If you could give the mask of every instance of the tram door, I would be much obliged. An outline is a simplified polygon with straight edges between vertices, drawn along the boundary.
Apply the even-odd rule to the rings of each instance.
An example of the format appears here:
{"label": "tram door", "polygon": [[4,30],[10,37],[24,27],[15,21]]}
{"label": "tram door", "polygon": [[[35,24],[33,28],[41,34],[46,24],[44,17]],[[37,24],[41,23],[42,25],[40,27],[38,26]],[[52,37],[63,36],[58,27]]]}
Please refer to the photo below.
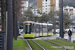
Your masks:
{"label": "tram door", "polygon": [[40,32],[39,28],[40,30],[39,25],[40,24],[36,24],[36,29],[35,27],[36,31],[36,35],[35,33],[36,37],[38,37]]}

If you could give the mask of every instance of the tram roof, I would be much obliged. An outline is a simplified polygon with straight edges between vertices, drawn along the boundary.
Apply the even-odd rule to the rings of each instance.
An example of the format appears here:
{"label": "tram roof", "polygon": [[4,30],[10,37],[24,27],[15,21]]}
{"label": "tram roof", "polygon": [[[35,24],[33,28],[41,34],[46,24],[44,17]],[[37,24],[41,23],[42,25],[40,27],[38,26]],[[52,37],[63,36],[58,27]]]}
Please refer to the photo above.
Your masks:
{"label": "tram roof", "polygon": [[32,23],[42,25],[53,25],[53,24],[41,23],[36,22],[32,21],[25,21],[22,23]]}
{"label": "tram roof", "polygon": [[25,21],[22,23],[36,23],[33,21]]}
{"label": "tram roof", "polygon": [[45,25],[53,25],[53,24],[41,23],[36,23],[34,24]]}

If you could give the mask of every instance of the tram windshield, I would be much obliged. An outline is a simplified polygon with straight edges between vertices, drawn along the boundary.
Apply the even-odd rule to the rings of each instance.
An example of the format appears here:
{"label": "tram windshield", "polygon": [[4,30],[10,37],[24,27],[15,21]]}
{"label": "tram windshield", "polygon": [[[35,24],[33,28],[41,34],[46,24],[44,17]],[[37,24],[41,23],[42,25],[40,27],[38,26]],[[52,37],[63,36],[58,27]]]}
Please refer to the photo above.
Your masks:
{"label": "tram windshield", "polygon": [[30,28],[32,28],[32,24],[28,23],[26,23],[25,28],[25,32],[27,33],[31,33],[32,29]]}

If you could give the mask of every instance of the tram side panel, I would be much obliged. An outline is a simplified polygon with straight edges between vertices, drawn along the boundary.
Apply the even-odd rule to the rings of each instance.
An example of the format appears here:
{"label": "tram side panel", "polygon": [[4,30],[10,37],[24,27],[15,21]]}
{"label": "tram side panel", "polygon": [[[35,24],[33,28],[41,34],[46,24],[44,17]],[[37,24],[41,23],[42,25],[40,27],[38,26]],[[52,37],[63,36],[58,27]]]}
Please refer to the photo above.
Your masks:
{"label": "tram side panel", "polygon": [[53,35],[52,30],[52,26],[48,25],[48,35]]}
{"label": "tram side panel", "polygon": [[39,24],[36,24],[36,29],[35,27],[36,32],[35,33],[35,37],[39,37],[40,31],[40,29]]}

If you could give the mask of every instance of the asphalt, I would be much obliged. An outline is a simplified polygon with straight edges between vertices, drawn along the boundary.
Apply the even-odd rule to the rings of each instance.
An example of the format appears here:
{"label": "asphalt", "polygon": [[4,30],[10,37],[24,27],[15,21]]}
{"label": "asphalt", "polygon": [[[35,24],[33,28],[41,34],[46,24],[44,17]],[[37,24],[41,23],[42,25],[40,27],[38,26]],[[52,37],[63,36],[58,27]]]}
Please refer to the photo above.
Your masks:
{"label": "asphalt", "polygon": [[[55,39],[60,36],[58,35],[60,34],[54,34],[56,35],[45,37],[40,37],[34,38],[34,40],[38,40],[45,39],[51,39],[49,40]],[[73,33],[71,37],[71,41],[75,41],[75,33]],[[66,34],[68,33],[64,34],[64,39],[68,39],[68,34]],[[23,39],[23,34],[22,34],[18,37],[22,37]]]}

